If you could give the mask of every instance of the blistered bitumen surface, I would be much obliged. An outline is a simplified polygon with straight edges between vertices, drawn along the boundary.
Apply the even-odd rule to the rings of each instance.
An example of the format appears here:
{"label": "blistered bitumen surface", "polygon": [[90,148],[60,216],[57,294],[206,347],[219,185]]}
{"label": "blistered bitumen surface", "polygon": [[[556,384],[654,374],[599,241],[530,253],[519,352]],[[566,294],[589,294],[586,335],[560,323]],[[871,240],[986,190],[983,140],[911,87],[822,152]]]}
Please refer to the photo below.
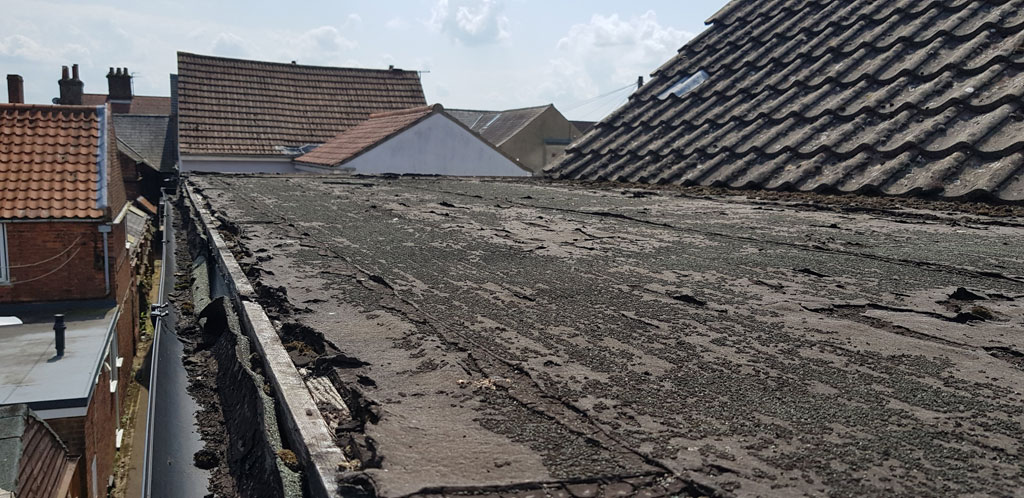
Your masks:
{"label": "blistered bitumen surface", "polygon": [[367,475],[378,495],[441,494],[629,495],[674,492],[658,485],[676,477],[686,484],[685,492],[749,496],[1014,495],[1024,488],[1024,220],[920,209],[848,212],[737,197],[705,198],[667,191],[591,188],[552,183],[416,178],[201,176],[190,179],[191,188],[206,198],[251,279],[269,296],[264,303],[278,324],[299,323],[322,333],[346,361],[317,363],[307,375],[324,375],[324,364],[362,406],[374,414],[360,429],[377,453],[375,461],[342,476]]}

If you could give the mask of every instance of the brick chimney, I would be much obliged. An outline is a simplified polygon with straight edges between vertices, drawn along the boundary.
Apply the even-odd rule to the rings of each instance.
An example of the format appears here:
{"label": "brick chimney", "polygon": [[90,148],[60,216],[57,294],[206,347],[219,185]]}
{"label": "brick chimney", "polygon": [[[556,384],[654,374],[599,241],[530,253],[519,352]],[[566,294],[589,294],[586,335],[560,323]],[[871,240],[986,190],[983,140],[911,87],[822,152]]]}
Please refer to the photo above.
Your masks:
{"label": "brick chimney", "polygon": [[79,78],[79,71],[78,64],[72,65],[72,74],[69,79],[69,71],[67,66],[62,66],[62,77],[58,82],[60,89],[60,96],[57,103],[64,105],[82,105],[84,84]]}
{"label": "brick chimney", "polygon": [[14,74],[7,74],[7,80],[9,103],[19,104],[24,102],[24,94],[23,79],[20,75]]}
{"label": "brick chimney", "polygon": [[112,101],[131,101],[133,97],[131,78],[132,78],[127,68],[116,68],[111,67],[107,75],[108,83],[108,99]]}

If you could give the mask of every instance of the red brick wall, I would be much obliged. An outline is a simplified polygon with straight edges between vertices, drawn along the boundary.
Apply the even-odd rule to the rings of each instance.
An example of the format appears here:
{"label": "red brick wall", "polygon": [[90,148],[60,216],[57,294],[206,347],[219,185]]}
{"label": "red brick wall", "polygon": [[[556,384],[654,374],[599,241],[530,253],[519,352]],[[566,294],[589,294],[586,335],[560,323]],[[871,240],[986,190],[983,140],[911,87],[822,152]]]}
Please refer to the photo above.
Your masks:
{"label": "red brick wall", "polygon": [[96,460],[96,489],[98,493],[96,497],[106,496],[108,480],[113,471],[116,437],[116,403],[114,394],[110,392],[110,374],[107,370],[103,369],[95,386],[94,393],[85,418],[84,431],[84,454],[82,460],[86,486],[86,496],[92,496],[93,478],[91,468],[94,456]]}
{"label": "red brick wall", "polygon": [[7,223],[7,252],[11,283],[0,285],[0,303],[13,302],[95,299],[105,297],[102,235],[98,231],[98,223],[55,222]]}

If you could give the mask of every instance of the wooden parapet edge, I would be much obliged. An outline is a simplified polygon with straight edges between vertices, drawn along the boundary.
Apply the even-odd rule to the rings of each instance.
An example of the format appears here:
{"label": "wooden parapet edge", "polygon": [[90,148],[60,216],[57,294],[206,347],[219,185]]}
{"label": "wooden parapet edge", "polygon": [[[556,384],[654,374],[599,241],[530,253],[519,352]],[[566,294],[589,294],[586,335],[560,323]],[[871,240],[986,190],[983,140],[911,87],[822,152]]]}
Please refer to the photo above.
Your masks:
{"label": "wooden parapet edge", "polygon": [[232,299],[235,303],[243,326],[263,360],[266,374],[274,389],[286,415],[283,420],[294,450],[306,468],[307,479],[313,496],[338,496],[339,491],[336,477],[339,465],[348,464],[347,459],[335,442],[334,435],[318,408],[314,399],[283,345],[277,332],[263,308],[257,303],[255,290],[218,232],[213,228],[215,224],[211,214],[200,200],[201,195],[194,192],[191,186],[186,185],[185,190],[192,206],[200,216],[204,229],[212,245],[210,249],[219,268],[225,275]]}

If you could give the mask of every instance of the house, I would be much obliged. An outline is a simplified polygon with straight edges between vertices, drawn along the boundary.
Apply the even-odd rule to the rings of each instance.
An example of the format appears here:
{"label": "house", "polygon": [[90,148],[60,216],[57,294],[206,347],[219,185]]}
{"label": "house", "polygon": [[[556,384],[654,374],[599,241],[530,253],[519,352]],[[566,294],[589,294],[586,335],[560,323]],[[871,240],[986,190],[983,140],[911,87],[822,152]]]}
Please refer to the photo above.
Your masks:
{"label": "house", "polygon": [[512,157],[516,159],[534,173],[540,173],[544,167],[560,157],[566,146],[581,135],[581,131],[565,118],[552,104],[542,106],[500,111],[487,111],[452,109],[447,112]]}
{"label": "house", "polygon": [[325,172],[383,173],[480,176],[523,176],[531,174],[525,167],[446,112],[440,104],[429,106],[372,114],[368,119],[345,131],[310,152],[295,158],[296,169],[304,171]]}
{"label": "house", "polygon": [[312,66],[225,58],[179,52],[176,94],[178,115],[178,137],[181,171],[260,172],[295,172],[292,159],[325,142],[368,118],[370,114],[426,105],[418,73],[392,68],[384,70]]}
{"label": "house", "polygon": [[81,476],[76,474],[77,458],[70,456],[65,446],[51,428],[24,404],[0,406],[0,498],[37,497],[77,497]]}
{"label": "house", "polygon": [[[0,173],[4,189],[0,190],[0,313],[7,325],[0,328],[0,405],[26,404],[59,435],[71,455],[79,458],[78,471],[83,477],[82,496],[104,496],[112,475],[115,451],[120,443],[124,393],[139,336],[140,302],[138,292],[138,247],[147,246],[146,230],[133,229],[134,243],[129,243],[128,224],[130,208],[121,172],[111,105],[29,105],[18,102],[22,92],[12,91],[15,103],[0,104]],[[76,67],[71,78],[65,66],[61,98],[80,98]]]}
{"label": "house", "polygon": [[158,96],[138,96],[133,94],[132,77],[127,67],[121,68],[116,68],[111,67],[106,76],[108,83],[108,94],[82,93],[82,104],[95,106],[109,103],[114,114],[161,115],[166,116],[172,114],[170,97]]}
{"label": "house", "polygon": [[1024,200],[1024,123],[1019,106],[1024,90],[1017,68],[1024,60],[1024,31],[1018,2],[940,4],[903,0],[884,2],[815,2],[734,0],[708,20],[709,28],[678,50],[626,104],[597,124],[595,130],[570,146],[564,159],[546,171],[553,178],[759,189],[926,196],[952,199],[984,198],[1013,202]]}

